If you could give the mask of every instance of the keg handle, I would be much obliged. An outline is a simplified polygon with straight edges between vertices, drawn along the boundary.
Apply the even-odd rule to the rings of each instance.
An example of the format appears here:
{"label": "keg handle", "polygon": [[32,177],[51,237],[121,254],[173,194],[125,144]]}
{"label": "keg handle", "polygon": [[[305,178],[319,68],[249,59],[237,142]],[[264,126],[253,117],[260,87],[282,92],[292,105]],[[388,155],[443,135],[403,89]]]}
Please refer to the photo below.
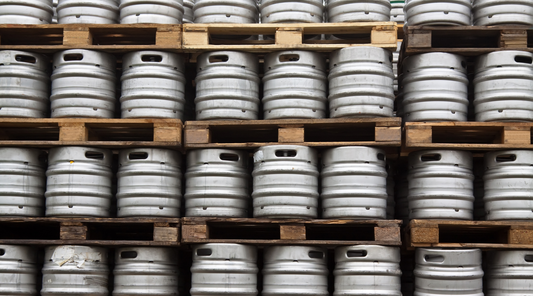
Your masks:
{"label": "keg handle", "polygon": [[386,160],[386,156],[382,153],[378,153],[377,155],[377,159],[381,161],[385,161]]}
{"label": "keg handle", "polygon": [[5,249],[0,249],[0,256],[6,255],[5,254]]}
{"label": "keg handle", "polygon": [[208,59],[209,63],[217,63],[228,62],[229,60],[229,56],[227,55],[212,55],[211,57],[210,55]]}
{"label": "keg handle", "polygon": [[227,161],[238,162],[239,160],[239,155],[232,153],[221,153],[219,156],[220,160]]}
{"label": "keg handle", "polygon": [[298,54],[284,54],[279,56],[279,62],[296,62],[300,60],[300,55]]}
{"label": "keg handle", "polygon": [[324,257],[324,252],[316,251],[309,251],[308,256],[310,257],[308,258],[317,259],[323,259]]}
{"label": "keg handle", "polygon": [[530,255],[525,255],[524,258],[525,261],[529,263],[533,263],[533,254],[528,254]]}
{"label": "keg handle", "polygon": [[212,249],[207,249],[203,248],[205,249],[197,249],[196,253],[198,257],[199,256],[208,256],[212,255]]}
{"label": "keg handle", "polygon": [[79,53],[68,53],[63,55],[63,59],[65,62],[72,61],[79,61],[83,60],[84,56],[83,54]]}
{"label": "keg handle", "polygon": [[105,156],[104,157],[104,153],[95,151],[86,151],[85,153],[85,157],[89,159],[103,160]]}
{"label": "keg handle", "polygon": [[163,58],[161,55],[142,55],[141,57],[141,61],[143,62],[154,63],[158,63],[162,62]]}
{"label": "keg handle", "polygon": [[427,262],[432,263],[440,263],[444,262],[445,258],[444,256],[440,255],[432,255],[428,254],[424,256],[424,260]]}
{"label": "keg handle", "polygon": [[35,57],[27,55],[16,55],[15,58],[16,61],[19,62],[34,64],[36,63],[37,59]]}
{"label": "keg handle", "polygon": [[346,254],[346,255],[348,258],[361,257],[366,257],[368,253],[366,250],[348,250]]}
{"label": "keg handle", "polygon": [[137,253],[136,251],[124,251],[120,253],[120,258],[123,259],[132,259],[136,258],[138,254]]}
{"label": "keg handle", "polygon": [[131,160],[138,160],[147,159],[149,155],[147,152],[132,152],[128,154],[128,159]]}
{"label": "keg handle", "polygon": [[520,63],[529,64],[533,64],[533,58],[531,57],[518,55],[514,57],[515,62]]}
{"label": "keg handle", "polygon": [[297,155],[297,151],[295,150],[276,150],[275,152],[275,156],[278,157],[296,157]]}
{"label": "keg handle", "polygon": [[440,161],[442,157],[441,154],[435,153],[433,154],[424,154],[420,156],[420,161],[424,162],[435,161]]}
{"label": "keg handle", "polygon": [[517,160],[516,154],[500,154],[495,157],[496,162],[500,163],[505,162],[513,162]]}

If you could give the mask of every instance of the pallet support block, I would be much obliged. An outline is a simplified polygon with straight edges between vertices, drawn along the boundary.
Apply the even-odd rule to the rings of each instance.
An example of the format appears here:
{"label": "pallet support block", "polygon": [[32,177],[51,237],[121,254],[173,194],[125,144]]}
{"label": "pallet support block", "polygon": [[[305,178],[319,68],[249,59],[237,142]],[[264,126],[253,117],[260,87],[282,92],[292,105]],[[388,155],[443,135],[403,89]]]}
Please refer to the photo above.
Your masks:
{"label": "pallet support block", "polygon": [[406,143],[407,145],[420,143],[432,143],[432,127],[430,126],[408,126],[410,127],[406,127]]}
{"label": "pallet support block", "polygon": [[502,143],[505,144],[531,144],[531,128],[529,127],[517,127],[505,126],[503,130],[502,137]]}
{"label": "pallet support block", "polygon": [[64,222],[60,224],[60,239],[63,240],[86,240],[87,238],[87,234],[88,230],[87,226],[82,223],[76,222]]}
{"label": "pallet support block", "polygon": [[179,240],[179,234],[178,227],[172,226],[168,223],[154,223],[154,231],[153,240],[156,242],[178,242]]}
{"label": "pallet support block", "polygon": [[280,225],[280,239],[285,240],[305,240],[306,238],[306,227],[303,225]]}
{"label": "pallet support block", "polygon": [[200,225],[182,225],[182,240],[185,241],[193,241],[199,239],[208,239],[209,235],[209,230],[207,225],[206,224],[202,224]]}
{"label": "pallet support block", "polygon": [[509,244],[533,244],[533,228],[518,228],[512,227],[509,232],[509,236],[508,241]]}
{"label": "pallet support block", "polygon": [[182,31],[184,32],[183,37],[183,45],[209,45],[209,35],[208,28],[206,27],[195,27],[193,28],[187,27]]}
{"label": "pallet support block", "polygon": [[500,33],[499,44],[500,42],[500,47],[505,48],[511,48],[515,49],[518,48],[522,48],[526,49],[528,45],[527,44],[527,30],[502,30]]}
{"label": "pallet support block", "polygon": [[410,48],[431,48],[432,44],[432,33],[431,31],[423,30],[415,30],[412,32],[413,33],[408,35],[408,39],[407,40],[409,49]]}
{"label": "pallet support block", "polygon": [[401,141],[401,127],[382,127],[376,126],[375,131],[375,142],[380,142]]}
{"label": "pallet support block", "polygon": [[85,27],[80,27],[82,28],[65,28],[63,32],[64,36],[63,37],[63,45],[67,46],[72,45],[92,45],[93,41],[92,33],[91,33],[89,28]]}
{"label": "pallet support block", "polygon": [[158,27],[156,33],[156,45],[161,46],[166,46],[170,47],[181,48],[181,42],[182,44],[181,35],[181,31],[177,31],[170,27]]}
{"label": "pallet support block", "polygon": [[303,29],[301,28],[292,28],[288,27],[290,28],[278,28],[276,31],[275,37],[275,41],[277,45],[299,45],[303,43]]}
{"label": "pallet support block", "polygon": [[371,34],[371,40],[372,44],[386,44],[397,43],[397,28],[394,26],[377,26],[372,29]]}
{"label": "pallet support block", "polygon": [[59,122],[58,125],[60,128],[59,137],[59,141],[88,141],[89,137],[89,129],[85,123],[69,122]]}
{"label": "pallet support block", "polygon": [[410,229],[410,233],[411,241],[413,244],[422,243],[427,244],[438,243],[439,241],[439,229],[437,225],[433,226],[435,227],[415,227]]}
{"label": "pallet support block", "polygon": [[169,142],[180,142],[181,144],[182,138],[181,129],[180,129],[176,126],[170,126],[166,124],[162,123],[154,123],[154,141]]}
{"label": "pallet support block", "polygon": [[211,142],[211,137],[210,130],[207,128],[199,128],[195,129],[185,129],[185,133],[184,134],[185,138],[185,142],[189,144],[207,144]]}
{"label": "pallet support block", "polygon": [[378,241],[401,241],[401,234],[400,227],[376,227],[374,228],[374,232],[375,240]]}
{"label": "pallet support block", "polygon": [[305,142],[305,132],[304,127],[280,127],[278,130],[278,142],[283,143],[301,143]]}

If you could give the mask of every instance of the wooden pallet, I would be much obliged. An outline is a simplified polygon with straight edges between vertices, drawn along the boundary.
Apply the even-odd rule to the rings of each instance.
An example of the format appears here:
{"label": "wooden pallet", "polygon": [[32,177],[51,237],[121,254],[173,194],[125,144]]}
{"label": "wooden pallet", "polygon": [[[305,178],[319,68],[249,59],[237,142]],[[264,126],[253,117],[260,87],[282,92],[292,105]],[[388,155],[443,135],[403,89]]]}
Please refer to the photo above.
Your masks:
{"label": "wooden pallet", "polygon": [[83,245],[122,246],[130,245],[141,246],[179,246],[180,218],[54,218],[29,218],[0,218],[0,244],[47,245],[64,245],[68,244]]}
{"label": "wooden pallet", "polygon": [[1,24],[0,29],[0,49],[25,50],[40,52],[52,52],[69,49],[91,49],[112,52],[121,52],[141,50],[165,50],[178,51],[181,47],[181,25],[134,24],[116,24],[112,25],[92,24],[26,25]]}
{"label": "wooden pallet", "polygon": [[[397,27],[395,22],[362,22],[358,23],[308,23],[286,24],[183,24],[183,51],[192,53],[215,50],[237,50],[261,53],[266,53],[274,51],[295,49],[302,50],[310,50],[324,52],[328,52],[338,49],[351,46],[375,46],[395,50],[397,46]],[[349,39],[341,40],[306,40],[305,35],[317,36],[321,34],[347,35]],[[270,35],[274,37],[273,40],[238,40],[220,36],[227,36],[235,35],[244,36]]]}
{"label": "wooden pallet", "polygon": [[46,147],[76,145],[111,148],[138,147],[167,147],[173,149],[181,149],[182,143],[182,121],[175,119],[117,119],[71,118],[45,118],[41,119],[19,118],[0,118],[0,146],[23,146]]}
{"label": "wooden pallet", "polygon": [[453,248],[460,247],[490,249],[497,248],[533,249],[533,222],[503,221],[459,221],[437,220],[411,220],[410,224],[406,227],[405,231],[406,243],[408,248],[424,247],[448,247]]}
{"label": "wooden pallet", "polygon": [[239,218],[192,218],[184,217],[182,221],[182,244],[207,243],[244,243],[262,245],[282,244],[287,245],[323,245],[327,246],[346,245],[359,245],[363,244],[401,246],[400,231],[401,220],[331,220],[271,219]]}
{"label": "wooden pallet", "polygon": [[350,146],[354,145],[399,147],[401,143],[401,118],[366,118],[362,119],[321,119],[299,120],[265,120],[243,121],[187,121],[184,128],[185,149],[200,148],[254,148],[267,145],[288,144],[322,147]]}

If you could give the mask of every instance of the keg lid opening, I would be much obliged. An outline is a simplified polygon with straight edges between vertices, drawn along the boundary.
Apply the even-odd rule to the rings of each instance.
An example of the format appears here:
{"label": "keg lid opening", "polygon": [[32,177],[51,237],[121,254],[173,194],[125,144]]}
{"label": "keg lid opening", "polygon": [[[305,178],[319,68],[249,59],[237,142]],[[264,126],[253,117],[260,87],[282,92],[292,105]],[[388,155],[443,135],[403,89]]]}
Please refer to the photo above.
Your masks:
{"label": "keg lid opening", "polygon": [[525,56],[521,56],[517,55],[519,56],[515,56],[515,62],[519,63],[532,64],[533,62],[533,58],[531,57]]}
{"label": "keg lid opening", "polygon": [[138,254],[137,253],[136,251],[124,251],[120,253],[121,260],[122,259],[132,259],[136,258]]}
{"label": "keg lid opening", "polygon": [[148,153],[144,152],[133,152],[129,154],[128,157],[131,160],[138,160],[147,159],[148,157]]}
{"label": "keg lid opening", "polygon": [[26,55],[16,55],[15,58],[15,60],[19,62],[35,64],[37,60],[36,59],[35,57]]}
{"label": "keg lid opening", "polygon": [[315,251],[310,251],[308,254],[309,257],[313,259],[320,259],[324,258],[324,254],[323,252]]}
{"label": "keg lid opening", "polygon": [[161,55],[142,55],[141,58],[142,61],[145,62],[158,62],[156,63],[162,62],[163,58]]}
{"label": "keg lid opening", "polygon": [[104,154],[100,152],[92,151],[88,151],[85,153],[85,157],[89,159],[94,159],[103,160],[104,158]]}
{"label": "keg lid opening", "polygon": [[436,154],[427,154],[421,155],[421,158],[420,158],[422,162],[436,161],[440,161],[442,157],[441,154],[434,153]]}
{"label": "keg lid opening", "polygon": [[533,263],[533,255],[525,255],[524,259],[526,262],[530,262]]}
{"label": "keg lid opening", "polygon": [[350,250],[348,251],[347,251],[346,255],[348,258],[359,257],[366,257],[367,255],[367,251],[365,250]]}
{"label": "keg lid opening", "polygon": [[63,60],[66,61],[79,61],[83,60],[84,57],[83,54],[66,54],[63,56]]}
{"label": "keg lid opening", "polygon": [[296,157],[297,155],[297,151],[295,150],[276,150],[275,152],[275,156],[278,157]]}
{"label": "keg lid opening", "polygon": [[424,258],[425,261],[428,262],[435,263],[439,263],[444,262],[444,256],[440,255],[425,255]]}
{"label": "keg lid opening", "polygon": [[212,249],[198,249],[196,253],[198,257],[199,256],[208,256],[212,255]]}
{"label": "keg lid opening", "polygon": [[505,162],[511,162],[516,161],[516,155],[514,154],[504,154],[496,156],[496,162],[500,162],[498,163]]}
{"label": "keg lid opening", "polygon": [[209,57],[209,63],[215,63],[228,62],[229,58],[229,56],[225,55],[214,55]]}
{"label": "keg lid opening", "polygon": [[297,54],[284,54],[279,56],[279,61],[282,62],[295,62],[300,60],[300,56]]}
{"label": "keg lid opening", "polygon": [[221,160],[227,161],[231,161],[235,162],[239,161],[239,155],[231,153],[221,153],[219,157],[220,157]]}

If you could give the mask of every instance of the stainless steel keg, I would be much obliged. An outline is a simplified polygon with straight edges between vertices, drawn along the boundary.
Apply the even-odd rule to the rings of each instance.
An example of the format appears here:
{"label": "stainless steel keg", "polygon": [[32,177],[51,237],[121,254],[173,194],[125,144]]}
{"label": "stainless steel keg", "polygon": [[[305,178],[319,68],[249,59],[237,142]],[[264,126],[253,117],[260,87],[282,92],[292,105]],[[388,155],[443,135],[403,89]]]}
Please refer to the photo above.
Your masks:
{"label": "stainless steel keg", "polygon": [[511,1],[503,0],[473,0],[473,22],[475,26],[511,25],[524,25],[533,26],[533,2],[529,0],[515,0]]}
{"label": "stainless steel keg", "polygon": [[399,59],[402,43],[402,41],[398,41],[397,44],[397,50],[394,52],[393,53],[392,65],[394,76],[394,83],[393,81],[394,90],[395,92],[399,91],[399,87],[398,76],[400,73],[398,73],[398,69],[399,69],[398,65]]}
{"label": "stainless steel keg", "polygon": [[230,295],[255,296],[258,294],[257,285],[257,250],[255,246],[237,244],[219,243],[193,245],[193,261],[191,269],[192,276],[190,292],[192,296],[209,296]]}
{"label": "stainless steel keg", "polygon": [[472,24],[471,19],[472,5],[471,0],[406,0],[404,8],[407,23],[411,26],[434,25],[463,26],[469,26]]}
{"label": "stainless steel keg", "polygon": [[386,219],[387,205],[387,177],[385,152],[378,148],[349,146],[329,149],[323,152],[322,157],[321,183],[322,189],[321,197],[322,201],[322,218],[365,219]]}
{"label": "stainless steel keg", "polygon": [[17,117],[40,118],[48,117],[50,88],[49,69],[49,60],[42,55],[29,52],[8,50],[0,51],[0,89],[3,89],[0,93],[0,117]]}
{"label": "stainless steel keg", "polygon": [[410,215],[410,219],[442,219],[473,220],[473,205],[474,201],[473,188],[473,161],[472,154],[466,151],[444,150],[426,150],[409,153],[409,170],[408,177],[409,195],[408,195]]}
{"label": "stainless steel keg", "polygon": [[533,288],[533,251],[529,250],[500,250],[487,253],[486,276],[486,296],[513,295],[526,295],[530,294]]}
{"label": "stainless steel keg", "polygon": [[394,247],[367,245],[360,245],[356,246],[337,247],[335,250],[335,268],[333,272],[334,276],[335,288],[334,296],[366,296],[370,295],[381,296],[401,296],[401,277],[402,273],[400,269],[400,248]]}
{"label": "stainless steel keg", "polygon": [[252,217],[259,218],[318,218],[318,203],[319,199],[318,186],[319,173],[318,168],[318,154],[316,150],[309,147],[290,145],[261,146],[254,154],[253,185],[252,195],[254,212]]}
{"label": "stainless steel keg", "polygon": [[194,23],[257,23],[259,19],[259,13],[256,1],[254,0],[196,0],[193,8],[194,18]]}
{"label": "stainless steel keg", "polygon": [[328,290],[328,272],[326,256],[326,250],[320,247],[314,246],[270,246],[265,248],[264,255],[264,266],[262,270],[263,278],[263,285],[262,296],[284,296],[295,295],[324,296],[329,295]]}
{"label": "stainless steel keg", "polygon": [[34,296],[39,294],[37,289],[39,277],[39,268],[37,262],[37,250],[29,246],[13,245],[0,245],[0,295]]}
{"label": "stainless steel keg", "polygon": [[390,21],[391,3],[387,0],[327,0],[327,11],[329,19],[328,22],[332,23],[353,22],[369,22]]}
{"label": "stainless steel keg", "polygon": [[324,10],[323,0],[305,0],[301,1],[291,0],[262,0],[260,5],[261,21],[263,23],[322,23]]}
{"label": "stainless steel keg", "polygon": [[265,73],[262,80],[264,93],[262,100],[264,115],[264,119],[317,119],[326,117],[327,107],[327,80],[325,60],[320,53],[304,51],[282,51],[269,54],[265,56]]}
{"label": "stainless steel keg", "polygon": [[87,50],[72,49],[56,53],[54,56],[53,71],[51,78],[52,82],[51,101],[51,109],[52,117],[84,117],[113,118],[116,102],[116,59],[112,54]]}
{"label": "stainless steel keg", "polygon": [[533,151],[523,150],[508,150],[485,153],[484,196],[486,220],[533,220]]}
{"label": "stainless steel keg", "polygon": [[195,1],[196,0],[183,0],[184,13],[183,16],[183,23],[194,23],[194,16],[193,9]]}
{"label": "stainless steel keg", "polygon": [[248,170],[248,156],[245,150],[213,149],[202,149],[187,151],[187,168],[185,176],[186,181],[185,196],[184,194],[186,211],[185,216],[190,217],[209,217],[213,216],[224,217],[240,217],[245,218],[249,216],[250,190],[249,191],[251,177]]}
{"label": "stainless steel keg", "polygon": [[114,284],[113,296],[120,296],[141,295],[145,296],[154,295],[178,296],[178,265],[177,250],[172,248],[150,247],[127,247],[117,249],[115,253]]}
{"label": "stainless steel keg", "polygon": [[109,217],[112,197],[111,186],[111,180],[112,176],[111,167],[111,162],[112,154],[110,150],[97,148],[79,147],[74,147],[65,146],[50,149],[49,153],[47,174],[47,185],[45,194],[46,200],[46,216],[57,217],[61,216],[66,217]]}
{"label": "stainless steel keg", "polygon": [[458,55],[446,53],[426,53],[408,57],[403,62],[403,77],[401,77],[402,97],[402,110],[404,121],[466,121],[468,109],[468,80],[466,70],[467,62],[465,58]]}
{"label": "stainless steel keg", "polygon": [[122,92],[120,97],[122,118],[165,118],[184,119],[185,99],[185,69],[183,56],[178,54],[158,51],[138,51],[125,54],[122,59],[123,63],[123,72],[121,77],[122,85]]}
{"label": "stainless steel keg", "polygon": [[181,24],[183,20],[184,10],[184,5],[183,0],[121,0],[119,8],[120,14],[120,24],[146,23],[167,24]]}
{"label": "stainless steel keg", "polygon": [[46,179],[45,174],[45,164],[42,158],[43,154],[39,150],[31,148],[14,148],[2,147],[0,151],[0,216],[28,216],[39,217],[43,215],[44,211],[44,199],[45,183]]}
{"label": "stainless steel keg", "polygon": [[75,23],[94,24],[114,24],[119,23],[119,0],[93,0],[89,1],[85,0],[60,0],[57,7],[58,23],[61,24],[71,24]]}
{"label": "stainless steel keg", "polygon": [[134,148],[130,149],[121,150],[119,156],[119,167],[117,175],[118,181],[117,187],[118,191],[116,195],[117,201],[117,217],[180,217],[181,199],[181,157],[177,151],[164,149],[152,148]]}
{"label": "stainless steel keg", "polygon": [[404,11],[405,1],[403,0],[390,0],[391,6],[391,12],[390,21],[395,22],[399,24],[404,24],[405,22],[405,16]]}
{"label": "stainless steel keg", "polygon": [[482,252],[478,249],[457,249],[417,248],[415,254],[416,266],[414,271],[415,279],[415,296],[459,295],[470,296],[483,296],[483,285],[482,280],[484,275],[481,264],[482,262]]}
{"label": "stainless steel keg", "polygon": [[45,259],[44,266],[42,270],[43,276],[41,296],[52,296],[69,295],[78,296],[82,295],[93,296],[108,296],[108,257],[106,249],[99,247],[80,246],[68,245],[63,245],[59,246],[50,246],[45,248]]}
{"label": "stainless steel keg", "polygon": [[533,121],[533,53],[521,51],[496,51],[479,57],[476,62],[475,68],[474,89],[475,93],[474,102],[476,117],[476,121],[495,121],[499,122],[506,121]]}
{"label": "stainless steel keg", "polygon": [[[196,93],[196,120],[251,120],[258,119],[259,105],[259,89],[260,79],[258,73],[258,59],[256,55],[249,53],[230,51],[218,51],[204,53],[199,56],[197,60]],[[201,1],[197,1],[196,5]]]}
{"label": "stainless steel keg", "polygon": [[57,15],[57,8],[59,0],[53,0],[53,13],[52,22],[50,23],[55,24],[59,23],[58,22]]}
{"label": "stainless steel keg", "polygon": [[0,0],[0,24],[48,24],[52,22],[53,11],[52,6],[53,8],[52,0]]}
{"label": "stainless steel keg", "polygon": [[394,97],[393,83],[394,75],[392,69],[392,55],[390,51],[381,48],[373,47],[349,47],[335,51],[330,55],[329,94],[330,118],[351,117],[393,117]]}

